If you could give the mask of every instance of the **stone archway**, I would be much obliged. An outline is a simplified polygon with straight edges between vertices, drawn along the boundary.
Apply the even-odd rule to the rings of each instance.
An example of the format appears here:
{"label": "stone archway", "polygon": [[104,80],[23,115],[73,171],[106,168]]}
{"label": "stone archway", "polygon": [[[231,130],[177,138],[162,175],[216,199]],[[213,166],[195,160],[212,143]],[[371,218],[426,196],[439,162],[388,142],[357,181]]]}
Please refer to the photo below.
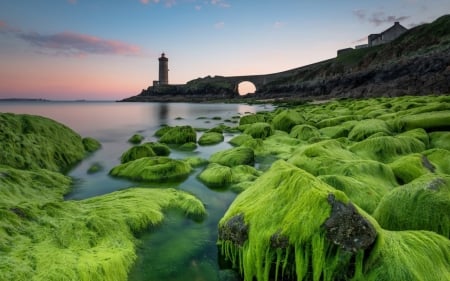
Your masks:
{"label": "stone archway", "polygon": [[238,82],[236,87],[239,95],[244,96],[248,94],[251,94],[256,92],[256,86],[253,82],[246,80]]}

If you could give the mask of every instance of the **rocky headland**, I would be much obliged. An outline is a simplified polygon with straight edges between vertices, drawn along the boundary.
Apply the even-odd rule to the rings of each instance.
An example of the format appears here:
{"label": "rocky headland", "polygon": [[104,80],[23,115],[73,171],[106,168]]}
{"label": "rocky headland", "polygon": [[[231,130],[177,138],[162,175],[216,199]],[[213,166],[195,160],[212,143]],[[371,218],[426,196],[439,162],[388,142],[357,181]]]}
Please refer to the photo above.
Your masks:
{"label": "rocky headland", "polygon": [[445,15],[431,23],[421,25],[411,29],[400,37],[390,43],[368,48],[350,50],[339,55],[335,58],[283,72],[264,75],[271,81],[258,88],[255,93],[241,97],[237,92],[236,77],[224,77],[220,76],[200,78],[188,82],[182,85],[167,85],[152,87],[143,90],[139,95],[124,99],[123,101],[140,101],[159,102],[172,101],[177,102],[242,101],[268,99],[323,99],[349,97],[359,98],[364,97],[445,94],[450,92],[450,15]]}

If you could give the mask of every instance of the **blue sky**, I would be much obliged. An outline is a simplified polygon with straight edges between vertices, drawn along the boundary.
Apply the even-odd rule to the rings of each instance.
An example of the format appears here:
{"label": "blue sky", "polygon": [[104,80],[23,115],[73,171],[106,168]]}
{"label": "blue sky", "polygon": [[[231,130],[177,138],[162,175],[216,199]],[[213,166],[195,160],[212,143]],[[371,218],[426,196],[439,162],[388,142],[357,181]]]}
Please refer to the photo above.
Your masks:
{"label": "blue sky", "polygon": [[169,59],[169,82],[175,84],[183,83],[199,77],[219,75],[229,76],[278,72],[334,57],[338,49],[365,43],[368,34],[381,32],[397,21],[409,28],[418,24],[432,21],[450,10],[450,0],[387,0],[375,1],[337,0],[307,1],[263,0],[257,1],[205,0],[30,0],[0,0],[0,98],[11,97],[28,97],[58,99],[119,99],[137,94],[158,78],[158,56],[164,51]]}

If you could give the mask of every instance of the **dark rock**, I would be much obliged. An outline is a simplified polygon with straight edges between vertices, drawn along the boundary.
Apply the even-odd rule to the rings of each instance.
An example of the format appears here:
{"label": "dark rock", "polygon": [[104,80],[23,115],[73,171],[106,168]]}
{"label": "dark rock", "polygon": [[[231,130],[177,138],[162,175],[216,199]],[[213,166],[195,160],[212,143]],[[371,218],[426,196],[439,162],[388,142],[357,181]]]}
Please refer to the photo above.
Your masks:
{"label": "dark rock", "polygon": [[270,242],[271,248],[276,249],[284,249],[288,248],[289,244],[289,240],[287,236],[281,234],[279,230],[277,233],[273,234],[270,238]]}
{"label": "dark rock", "polygon": [[422,165],[431,172],[434,173],[435,169],[435,167],[428,159],[425,155],[422,155]]}
{"label": "dark rock", "polygon": [[445,186],[446,182],[442,179],[441,178],[437,178],[430,182],[428,186],[427,187],[428,189],[438,191],[440,187]]}
{"label": "dark rock", "polygon": [[243,214],[240,214],[233,217],[226,222],[226,224],[219,228],[219,239],[223,241],[231,241],[235,244],[242,246],[248,238],[248,227],[245,223]]}
{"label": "dark rock", "polygon": [[358,213],[356,207],[351,203],[345,204],[336,200],[334,194],[328,194],[328,201],[332,207],[332,211],[330,216],[322,226],[325,228],[327,238],[335,244],[339,246],[346,251],[351,252],[356,252],[361,249],[366,249],[374,243],[377,236],[377,232],[370,222]]}

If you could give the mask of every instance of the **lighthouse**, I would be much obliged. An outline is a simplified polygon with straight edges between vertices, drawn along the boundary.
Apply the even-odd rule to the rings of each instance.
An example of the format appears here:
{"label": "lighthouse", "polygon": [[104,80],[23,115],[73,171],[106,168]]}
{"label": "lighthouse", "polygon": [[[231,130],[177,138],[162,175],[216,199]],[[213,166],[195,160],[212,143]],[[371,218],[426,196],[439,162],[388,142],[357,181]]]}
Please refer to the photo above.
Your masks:
{"label": "lighthouse", "polygon": [[168,85],[168,59],[165,55],[165,53],[162,53],[160,58],[158,59],[159,61],[159,85]]}

